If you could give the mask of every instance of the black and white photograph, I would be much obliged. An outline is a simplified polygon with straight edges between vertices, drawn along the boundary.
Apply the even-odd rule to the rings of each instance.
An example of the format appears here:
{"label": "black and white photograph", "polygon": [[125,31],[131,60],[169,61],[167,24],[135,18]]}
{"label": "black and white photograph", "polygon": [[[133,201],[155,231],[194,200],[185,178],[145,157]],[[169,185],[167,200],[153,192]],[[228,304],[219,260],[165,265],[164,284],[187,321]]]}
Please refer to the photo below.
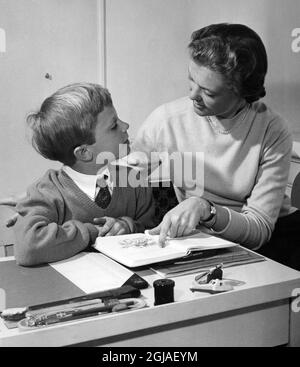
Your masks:
{"label": "black and white photograph", "polygon": [[202,350],[213,347],[247,347],[266,348],[300,347],[300,0],[0,0],[0,321],[0,349],[23,347],[36,349],[66,347],[94,348],[86,362],[91,366],[180,365],[199,365],[203,363]]}

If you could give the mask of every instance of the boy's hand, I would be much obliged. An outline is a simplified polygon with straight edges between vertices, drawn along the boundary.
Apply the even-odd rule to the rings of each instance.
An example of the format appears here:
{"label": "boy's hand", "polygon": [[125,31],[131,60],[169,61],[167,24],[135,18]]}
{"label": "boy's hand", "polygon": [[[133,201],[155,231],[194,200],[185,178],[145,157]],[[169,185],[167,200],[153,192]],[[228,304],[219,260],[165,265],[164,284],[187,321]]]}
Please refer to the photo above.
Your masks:
{"label": "boy's hand", "polygon": [[14,226],[14,225],[16,222],[18,218],[19,214],[17,213],[16,212],[13,216],[8,219],[6,223],[6,227],[9,227],[7,228]]}
{"label": "boy's hand", "polygon": [[17,204],[20,201],[26,198],[26,192],[24,192],[22,193],[14,196],[8,197],[0,198],[0,205],[8,206],[14,208]]}
{"label": "boy's hand", "polygon": [[[26,192],[13,196],[10,197],[0,198],[0,205],[7,206],[14,210],[18,202],[26,198]],[[6,223],[6,227],[13,227],[16,222],[18,217],[18,213],[17,213],[15,214],[14,214],[8,219]]]}
{"label": "boy's hand", "polygon": [[121,235],[131,233],[130,227],[126,221],[119,218],[105,217],[101,217],[103,218],[94,218],[94,224],[98,226],[101,225],[103,226],[97,228],[99,228],[98,235],[101,236],[108,236]]}

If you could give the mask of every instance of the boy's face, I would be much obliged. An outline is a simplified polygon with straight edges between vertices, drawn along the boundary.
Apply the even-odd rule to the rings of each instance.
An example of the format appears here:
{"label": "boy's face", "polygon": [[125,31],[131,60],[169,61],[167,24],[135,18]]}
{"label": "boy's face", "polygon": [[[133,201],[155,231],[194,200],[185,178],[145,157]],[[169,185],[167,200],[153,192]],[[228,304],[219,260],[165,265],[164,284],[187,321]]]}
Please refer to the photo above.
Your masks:
{"label": "boy's face", "polygon": [[114,106],[106,106],[102,112],[98,114],[97,120],[97,124],[95,128],[95,143],[89,146],[93,153],[96,165],[102,165],[127,155],[130,150],[128,136],[127,132],[129,125],[119,119],[115,110]]}

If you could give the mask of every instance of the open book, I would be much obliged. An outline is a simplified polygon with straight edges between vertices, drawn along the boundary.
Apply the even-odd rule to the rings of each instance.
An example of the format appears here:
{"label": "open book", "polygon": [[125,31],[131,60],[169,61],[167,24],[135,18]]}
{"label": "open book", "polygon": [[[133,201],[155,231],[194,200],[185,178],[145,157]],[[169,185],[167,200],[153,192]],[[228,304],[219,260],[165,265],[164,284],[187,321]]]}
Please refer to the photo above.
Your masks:
{"label": "open book", "polygon": [[155,236],[144,234],[131,234],[115,236],[102,237],[98,237],[93,247],[97,250],[117,261],[129,267],[136,267],[168,260],[179,258],[185,256],[194,251],[198,251],[236,246],[236,244],[220,238],[206,234],[200,231],[196,231],[188,236],[175,238],[167,240],[164,248],[159,246],[158,241],[159,235]]}

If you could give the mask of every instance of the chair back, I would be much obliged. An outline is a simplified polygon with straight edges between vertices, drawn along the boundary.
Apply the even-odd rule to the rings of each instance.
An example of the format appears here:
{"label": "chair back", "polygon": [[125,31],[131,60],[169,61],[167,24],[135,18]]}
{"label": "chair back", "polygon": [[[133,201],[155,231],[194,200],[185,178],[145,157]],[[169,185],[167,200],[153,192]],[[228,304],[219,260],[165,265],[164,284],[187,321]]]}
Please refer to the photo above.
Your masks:
{"label": "chair back", "polygon": [[294,180],[292,187],[291,196],[291,202],[293,206],[299,209],[300,209],[300,171]]}
{"label": "chair back", "polygon": [[13,254],[13,245],[15,241],[14,234],[12,228],[7,228],[6,225],[8,219],[13,216],[14,212],[11,208],[4,206],[0,205],[0,257],[8,256],[12,256]]}
{"label": "chair back", "polygon": [[162,220],[165,214],[170,210],[176,206],[178,202],[173,185],[171,181],[163,181],[161,182],[156,182],[157,186],[152,188],[153,195],[155,206],[155,225],[158,225]]}

